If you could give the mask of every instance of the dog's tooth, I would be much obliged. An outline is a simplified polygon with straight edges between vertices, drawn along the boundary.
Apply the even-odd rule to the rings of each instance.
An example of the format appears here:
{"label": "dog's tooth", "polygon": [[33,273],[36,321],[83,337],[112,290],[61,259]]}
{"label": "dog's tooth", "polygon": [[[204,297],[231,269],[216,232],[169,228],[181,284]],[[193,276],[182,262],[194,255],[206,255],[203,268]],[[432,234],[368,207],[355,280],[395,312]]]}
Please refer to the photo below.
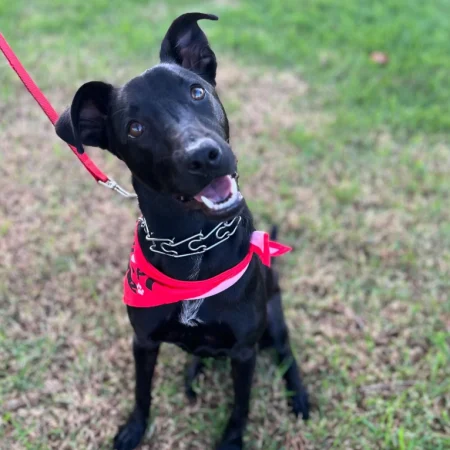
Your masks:
{"label": "dog's tooth", "polygon": [[232,177],[231,184],[231,192],[232,196],[238,192],[237,184],[235,179],[233,178]]}
{"label": "dog's tooth", "polygon": [[213,202],[206,197],[205,196],[201,196],[201,199],[204,204],[210,209],[215,209],[215,206]]}

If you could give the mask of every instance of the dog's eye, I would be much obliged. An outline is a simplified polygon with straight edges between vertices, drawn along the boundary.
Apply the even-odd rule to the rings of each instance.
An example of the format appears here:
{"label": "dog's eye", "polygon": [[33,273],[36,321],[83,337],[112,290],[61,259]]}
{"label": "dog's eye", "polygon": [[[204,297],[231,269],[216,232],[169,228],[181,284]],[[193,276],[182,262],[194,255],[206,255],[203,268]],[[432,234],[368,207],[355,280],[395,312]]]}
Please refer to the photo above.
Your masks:
{"label": "dog's eye", "polygon": [[128,136],[132,138],[136,138],[141,136],[142,135],[144,131],[144,127],[141,123],[137,122],[134,121],[129,124],[128,131]]}
{"label": "dog's eye", "polygon": [[205,89],[198,85],[196,85],[191,87],[191,97],[195,100],[202,100],[205,96],[206,92]]}

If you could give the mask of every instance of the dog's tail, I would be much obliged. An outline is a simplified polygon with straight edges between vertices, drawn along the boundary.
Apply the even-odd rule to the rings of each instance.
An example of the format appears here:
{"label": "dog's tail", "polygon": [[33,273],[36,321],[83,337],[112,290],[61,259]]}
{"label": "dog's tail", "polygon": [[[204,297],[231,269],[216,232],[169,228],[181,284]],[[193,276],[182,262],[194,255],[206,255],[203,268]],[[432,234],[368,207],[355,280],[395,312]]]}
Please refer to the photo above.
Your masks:
{"label": "dog's tail", "polygon": [[278,235],[278,226],[276,225],[272,225],[272,228],[270,234],[270,239],[272,240],[276,240]]}

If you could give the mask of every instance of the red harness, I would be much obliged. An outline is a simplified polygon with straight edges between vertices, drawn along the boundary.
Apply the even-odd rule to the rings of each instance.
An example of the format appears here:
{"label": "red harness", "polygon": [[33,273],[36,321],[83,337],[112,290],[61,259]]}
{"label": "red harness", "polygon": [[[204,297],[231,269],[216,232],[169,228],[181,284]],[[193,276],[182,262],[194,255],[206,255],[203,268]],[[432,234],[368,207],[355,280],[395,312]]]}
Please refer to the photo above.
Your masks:
{"label": "red harness", "polygon": [[269,239],[269,235],[261,231],[253,232],[248,253],[243,260],[233,267],[211,278],[200,281],[182,281],[169,277],[158,270],[146,260],[140,247],[137,235],[137,227],[127,272],[124,279],[124,295],[123,300],[125,304],[135,307],[151,307],[183,301],[209,297],[224,291],[233,285],[242,277],[249,266],[254,254],[258,255],[264,265],[270,267],[271,257],[277,257],[289,252],[291,248]]}

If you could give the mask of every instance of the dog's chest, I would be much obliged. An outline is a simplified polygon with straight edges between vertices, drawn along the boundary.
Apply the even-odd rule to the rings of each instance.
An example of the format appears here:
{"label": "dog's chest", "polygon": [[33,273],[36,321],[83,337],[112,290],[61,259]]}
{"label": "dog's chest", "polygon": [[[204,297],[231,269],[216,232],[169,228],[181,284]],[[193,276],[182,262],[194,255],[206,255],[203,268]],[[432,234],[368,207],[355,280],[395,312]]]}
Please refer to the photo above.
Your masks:
{"label": "dog's chest", "polygon": [[[180,303],[180,307],[175,316],[170,322],[163,332],[163,340],[174,344],[186,351],[203,356],[217,356],[226,355],[236,342],[234,334],[227,324],[220,324],[216,322],[213,312],[207,302],[211,299],[197,299],[184,301]],[[199,274],[202,261],[202,255],[195,257],[191,271],[188,278],[193,281],[197,280]]]}
{"label": "dog's chest", "polygon": [[[236,292],[233,288],[233,292],[227,290],[219,294],[203,299],[182,301],[172,306],[168,304],[161,312],[166,311],[166,320],[160,320],[147,336],[154,342],[165,342],[174,344],[186,351],[195,355],[216,357],[221,356],[229,356],[234,350],[238,342],[257,340],[258,330],[262,328],[264,320],[263,309],[256,306],[255,302],[249,301],[240,302],[236,300],[244,292],[240,289]],[[198,278],[198,270],[202,261],[199,257],[191,268],[190,279]],[[245,277],[240,282],[249,284],[249,278]],[[263,302],[263,295],[257,295],[256,299]],[[256,282],[253,278],[252,285]]]}

